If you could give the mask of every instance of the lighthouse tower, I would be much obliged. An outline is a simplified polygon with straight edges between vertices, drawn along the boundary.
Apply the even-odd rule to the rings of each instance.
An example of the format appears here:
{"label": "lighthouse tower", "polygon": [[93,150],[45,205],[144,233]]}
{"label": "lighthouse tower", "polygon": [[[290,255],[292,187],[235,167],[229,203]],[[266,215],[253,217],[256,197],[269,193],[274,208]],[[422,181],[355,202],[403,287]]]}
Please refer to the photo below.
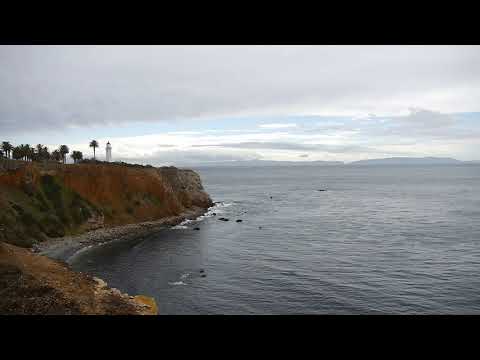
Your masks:
{"label": "lighthouse tower", "polygon": [[112,158],[111,154],[111,150],[112,148],[110,142],[107,142],[106,149],[106,160],[107,162],[111,162]]}

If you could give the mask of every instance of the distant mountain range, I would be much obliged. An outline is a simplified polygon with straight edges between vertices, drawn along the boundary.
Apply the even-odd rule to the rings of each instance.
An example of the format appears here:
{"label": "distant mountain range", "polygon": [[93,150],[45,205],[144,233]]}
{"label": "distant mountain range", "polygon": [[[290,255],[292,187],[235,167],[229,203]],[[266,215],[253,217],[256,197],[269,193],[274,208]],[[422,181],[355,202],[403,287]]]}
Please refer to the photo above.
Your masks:
{"label": "distant mountain range", "polygon": [[351,165],[427,165],[442,164],[446,165],[451,164],[461,164],[466,162],[458,160],[453,158],[433,157],[423,157],[419,158],[413,157],[391,157],[393,158],[374,159],[355,161],[348,164]]}
{"label": "distant mountain range", "polygon": [[254,160],[214,162],[197,164],[198,165],[193,167],[232,167],[241,166],[248,167],[259,166],[263,167],[274,166],[331,166],[354,165],[436,165],[474,164],[480,164],[480,160],[468,161],[463,161],[452,158],[440,157],[390,157],[392,158],[373,159],[363,160],[346,163],[339,161],[284,161],[262,160]]}

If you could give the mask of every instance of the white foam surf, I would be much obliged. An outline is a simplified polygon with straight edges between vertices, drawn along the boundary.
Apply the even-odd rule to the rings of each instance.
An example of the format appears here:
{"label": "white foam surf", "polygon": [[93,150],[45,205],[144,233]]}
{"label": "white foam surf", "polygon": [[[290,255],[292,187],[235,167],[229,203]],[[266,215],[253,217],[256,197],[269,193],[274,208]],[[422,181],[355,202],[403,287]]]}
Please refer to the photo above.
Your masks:
{"label": "white foam surf", "polygon": [[168,283],[173,286],[184,285],[188,285],[182,281],[177,281],[175,282],[170,282]]}
{"label": "white foam surf", "polygon": [[194,219],[187,219],[183,221],[179,224],[175,226],[174,226],[170,229],[178,230],[182,230],[189,229],[188,224],[201,222],[202,221],[207,218],[215,216],[224,212],[222,209],[233,205],[233,203],[216,202],[213,206],[209,207],[206,212],[202,215],[201,215]]}

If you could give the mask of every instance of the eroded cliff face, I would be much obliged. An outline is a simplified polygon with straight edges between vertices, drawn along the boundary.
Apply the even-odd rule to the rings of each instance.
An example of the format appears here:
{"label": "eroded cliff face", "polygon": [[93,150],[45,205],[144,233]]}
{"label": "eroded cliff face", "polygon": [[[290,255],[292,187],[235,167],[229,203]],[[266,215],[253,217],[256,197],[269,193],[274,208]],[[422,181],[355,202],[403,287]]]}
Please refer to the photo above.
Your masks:
{"label": "eroded cliff face", "polygon": [[158,220],[170,216],[177,216],[188,210],[200,208],[205,209],[212,205],[212,201],[203,188],[199,175],[190,170],[183,170],[172,167],[159,168],[110,164],[49,165],[33,163],[25,163],[13,169],[0,169],[0,241],[26,247],[49,238],[81,233],[95,228]]}
{"label": "eroded cliff face", "polygon": [[212,205],[210,198],[204,191],[199,176],[191,170],[181,170],[173,167],[159,168],[140,168],[115,165],[83,165],[69,166],[56,174],[67,188],[71,189],[103,211],[106,225],[114,225],[155,220],[168,216],[175,216],[194,206],[206,208]]}

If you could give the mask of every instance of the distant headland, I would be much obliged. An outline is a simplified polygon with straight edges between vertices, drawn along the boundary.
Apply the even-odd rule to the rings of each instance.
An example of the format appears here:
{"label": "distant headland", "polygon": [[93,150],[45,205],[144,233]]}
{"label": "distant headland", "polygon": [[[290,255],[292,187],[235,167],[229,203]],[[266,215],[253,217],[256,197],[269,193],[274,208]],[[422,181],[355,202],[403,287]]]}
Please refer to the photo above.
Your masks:
{"label": "distant headland", "polygon": [[254,160],[239,160],[218,162],[202,163],[194,167],[243,167],[255,167],[284,166],[337,166],[360,165],[449,165],[472,164],[480,164],[480,161],[463,161],[452,158],[444,157],[393,157],[389,158],[384,158],[360,160],[351,162],[335,161],[285,161],[263,160],[258,159]]}

